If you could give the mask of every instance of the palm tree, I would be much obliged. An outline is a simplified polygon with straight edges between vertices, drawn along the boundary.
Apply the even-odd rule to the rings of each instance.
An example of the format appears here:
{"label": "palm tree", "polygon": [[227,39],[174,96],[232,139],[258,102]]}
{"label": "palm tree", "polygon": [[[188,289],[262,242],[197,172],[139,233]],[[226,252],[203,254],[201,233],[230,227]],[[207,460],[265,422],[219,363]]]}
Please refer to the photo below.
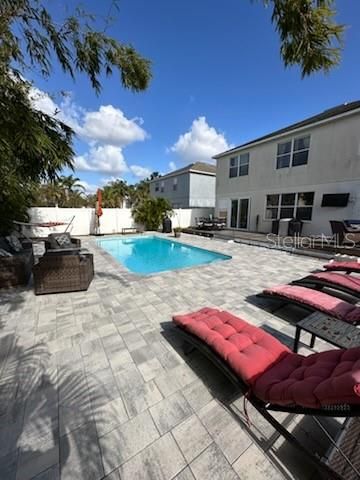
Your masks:
{"label": "palm tree", "polygon": [[115,180],[109,183],[103,187],[103,203],[104,207],[117,208],[122,208],[124,200],[128,197],[129,187],[126,182],[120,179]]}
{"label": "palm tree", "polygon": [[62,186],[64,191],[66,200],[68,201],[71,193],[75,193],[80,194],[84,192],[85,190],[84,186],[80,183],[80,179],[78,177],[74,177],[71,173],[71,175],[65,176],[61,176],[59,180],[60,185]]}

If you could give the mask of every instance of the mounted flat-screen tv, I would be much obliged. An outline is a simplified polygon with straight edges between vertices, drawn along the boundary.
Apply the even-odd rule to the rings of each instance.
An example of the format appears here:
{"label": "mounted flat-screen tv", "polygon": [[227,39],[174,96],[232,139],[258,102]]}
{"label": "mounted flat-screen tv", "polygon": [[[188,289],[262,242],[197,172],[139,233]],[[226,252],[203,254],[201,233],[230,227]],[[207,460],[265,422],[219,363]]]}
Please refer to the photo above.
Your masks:
{"label": "mounted flat-screen tv", "polygon": [[346,207],[348,203],[349,197],[349,193],[338,193],[334,194],[324,194],[322,198],[322,202],[321,206],[324,207]]}

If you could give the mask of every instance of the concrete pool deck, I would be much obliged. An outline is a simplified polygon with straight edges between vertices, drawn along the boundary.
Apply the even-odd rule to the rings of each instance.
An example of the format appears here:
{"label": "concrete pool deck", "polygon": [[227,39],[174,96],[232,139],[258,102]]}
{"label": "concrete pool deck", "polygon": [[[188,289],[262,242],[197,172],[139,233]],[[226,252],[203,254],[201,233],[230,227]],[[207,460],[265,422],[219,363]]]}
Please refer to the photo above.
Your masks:
{"label": "concrete pool deck", "polygon": [[[31,287],[0,292],[0,479],[12,480],[95,479],[119,480],[150,479],[202,480],[319,478],[313,468],[248,405],[251,427],[244,421],[243,399],[209,362],[196,352],[184,358],[177,335],[170,323],[173,313],[192,311],[205,306],[216,306],[242,316],[254,324],[264,327],[291,345],[296,328],[288,322],[263,310],[251,298],[267,286],[290,281],[322,266],[323,261],[263,248],[183,235],[182,242],[232,256],[231,260],[143,277],[130,273],[108,254],[96,246],[95,237],[82,238],[82,244],[94,253],[95,277],[88,291],[35,297]],[[279,414],[284,425],[309,444],[314,429],[306,417]],[[332,348],[321,341],[316,341],[315,350]],[[315,437],[314,447],[327,448]],[[298,314],[283,309],[281,316]],[[303,345],[299,352],[309,350]]]}

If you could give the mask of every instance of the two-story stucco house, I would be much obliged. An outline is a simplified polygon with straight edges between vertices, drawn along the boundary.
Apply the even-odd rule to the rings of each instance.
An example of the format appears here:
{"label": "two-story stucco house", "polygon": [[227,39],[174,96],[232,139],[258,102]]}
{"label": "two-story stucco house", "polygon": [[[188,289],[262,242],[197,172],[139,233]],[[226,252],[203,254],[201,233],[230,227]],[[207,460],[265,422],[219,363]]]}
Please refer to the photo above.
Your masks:
{"label": "two-story stucco house", "polygon": [[227,218],[228,227],[263,232],[271,232],[274,221],[283,218],[300,218],[303,222],[303,234],[327,234],[331,232],[329,220],[360,219],[360,100],[335,107],[297,123],[214,156],[217,162],[216,201],[216,215]]}
{"label": "two-story stucco house", "polygon": [[215,194],[216,172],[216,166],[201,162],[196,162],[174,171],[155,179],[150,182],[150,194],[155,197],[166,198],[171,203],[173,208],[215,207]]}

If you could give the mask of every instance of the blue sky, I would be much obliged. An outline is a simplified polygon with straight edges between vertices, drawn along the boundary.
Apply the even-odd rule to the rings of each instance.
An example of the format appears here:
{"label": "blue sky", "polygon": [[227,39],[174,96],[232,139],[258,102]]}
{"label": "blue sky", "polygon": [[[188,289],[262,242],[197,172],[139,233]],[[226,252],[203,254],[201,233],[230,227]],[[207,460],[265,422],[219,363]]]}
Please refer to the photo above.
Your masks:
{"label": "blue sky", "polygon": [[[211,161],[211,156],[232,145],[236,145],[341,103],[359,99],[360,71],[359,53],[360,39],[360,3],[356,0],[338,0],[338,20],[347,25],[344,50],[341,65],[328,74],[317,74],[302,80],[298,68],[285,69],[279,55],[279,40],[270,20],[271,10],[263,7],[262,3],[248,0],[170,0],[121,0],[117,20],[107,32],[122,42],[131,42],[143,55],[152,60],[153,79],[147,92],[135,94],[123,89],[116,75],[103,79],[103,89],[99,97],[94,93],[86,77],[78,75],[75,83],[57,68],[47,82],[37,76],[32,78],[37,88],[55,95],[53,100],[41,95],[37,100],[41,108],[51,109],[54,101],[61,108],[63,117],[76,127],[78,134],[75,144],[76,154],[76,175],[88,185],[90,190],[102,185],[108,179],[121,177],[132,183],[151,171],[166,172],[196,160]],[[101,16],[107,13],[109,2],[83,1],[87,9]],[[71,94],[65,101],[56,95],[61,90]]]}

